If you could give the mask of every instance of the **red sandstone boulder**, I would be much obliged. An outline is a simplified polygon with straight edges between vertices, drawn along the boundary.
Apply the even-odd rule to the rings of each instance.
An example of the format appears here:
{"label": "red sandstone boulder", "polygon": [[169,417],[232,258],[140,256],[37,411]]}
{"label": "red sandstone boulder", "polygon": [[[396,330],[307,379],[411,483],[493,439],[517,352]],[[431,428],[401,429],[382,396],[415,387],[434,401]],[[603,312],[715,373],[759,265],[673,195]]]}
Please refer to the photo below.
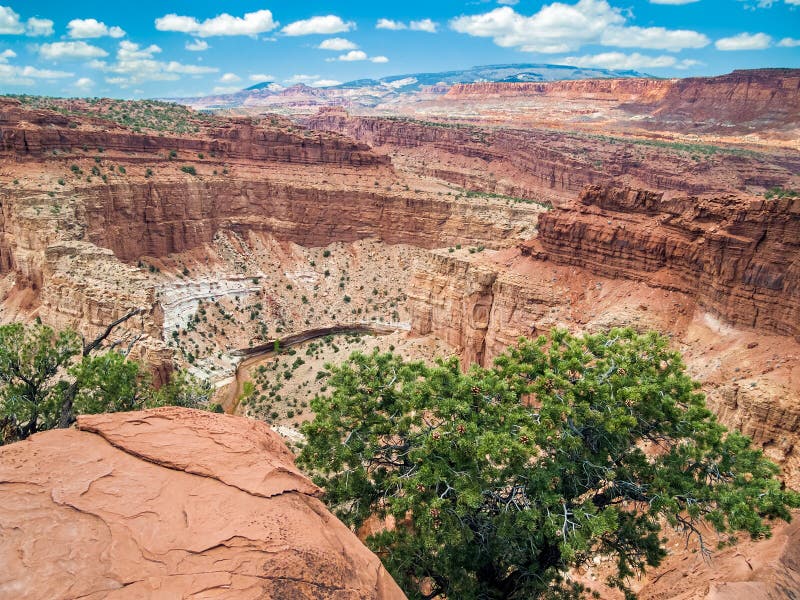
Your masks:
{"label": "red sandstone boulder", "polygon": [[236,417],[178,408],[163,408],[149,411],[80,417],[77,429],[49,431],[0,449],[0,599],[141,598],[401,599],[405,597],[378,560],[317,498],[319,490],[295,468],[291,453],[265,424]]}

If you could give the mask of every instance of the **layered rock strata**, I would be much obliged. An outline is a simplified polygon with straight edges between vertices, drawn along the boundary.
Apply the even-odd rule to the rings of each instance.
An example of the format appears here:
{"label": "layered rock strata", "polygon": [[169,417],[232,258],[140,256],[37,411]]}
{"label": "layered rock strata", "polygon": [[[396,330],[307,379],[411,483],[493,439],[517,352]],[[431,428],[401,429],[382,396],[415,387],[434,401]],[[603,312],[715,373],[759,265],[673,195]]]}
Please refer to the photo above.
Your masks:
{"label": "layered rock strata", "polygon": [[406,598],[376,558],[317,498],[319,490],[294,467],[292,455],[277,435],[263,423],[175,407],[140,412],[79,417],[77,429],[49,431],[0,449],[0,525],[4,532],[0,544],[4,568],[0,576],[0,598],[132,598],[155,597],[346,599],[397,599]]}

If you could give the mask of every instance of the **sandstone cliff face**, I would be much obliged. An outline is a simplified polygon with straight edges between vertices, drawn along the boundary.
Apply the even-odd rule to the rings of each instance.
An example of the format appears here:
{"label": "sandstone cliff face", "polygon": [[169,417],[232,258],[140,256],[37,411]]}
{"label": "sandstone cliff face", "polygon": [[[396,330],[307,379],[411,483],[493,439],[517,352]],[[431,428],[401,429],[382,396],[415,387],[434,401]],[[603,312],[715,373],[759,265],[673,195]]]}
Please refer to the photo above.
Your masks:
{"label": "sandstone cliff face", "polygon": [[[336,135],[305,135],[301,132],[293,133],[280,126],[272,126],[246,118],[232,119],[213,124],[192,135],[158,135],[134,132],[129,129],[111,125],[106,121],[83,118],[77,119],[49,111],[24,108],[16,100],[2,99],[0,103],[0,152],[8,152],[20,157],[42,157],[50,153],[85,147],[112,152],[153,153],[174,151],[195,155],[203,153],[225,160],[242,160],[267,161],[300,164],[321,164],[362,166],[387,164],[387,158],[373,154],[366,146]],[[69,127],[78,123],[83,127]]]}
{"label": "sandstone cliff face", "polygon": [[458,99],[467,97],[518,97],[524,95],[537,95],[572,99],[579,98],[617,102],[632,102],[637,101],[648,102],[662,99],[672,87],[676,80],[662,79],[626,78],[622,79],[595,79],[564,81],[511,83],[505,82],[493,82],[466,84],[457,84],[451,87],[447,94],[448,98]]}
{"label": "sandstone cliff face", "polygon": [[648,109],[661,124],[674,123],[684,127],[687,122],[704,122],[711,126],[720,125],[748,130],[757,130],[769,126],[783,125],[795,128],[800,120],[800,69],[759,69],[734,72],[716,77],[689,78],[673,80],[672,84],[662,97],[647,101],[647,106],[632,105],[629,110]]}
{"label": "sandstone cliff face", "polygon": [[444,97],[443,101],[476,100],[483,102],[493,98],[516,99],[540,97],[544,99],[562,99],[570,101],[592,101],[617,106],[629,113],[647,117],[640,125],[688,131],[721,130],[738,131],[761,130],[767,127],[783,127],[796,128],[800,118],[800,69],[756,69],[752,70],[738,70],[722,76],[678,79],[604,79],[569,81],[518,83],[481,83],[454,85]]}
{"label": "sandstone cliff face", "polygon": [[494,248],[533,232],[540,207],[522,204],[494,209],[475,203],[447,198],[370,191],[366,189],[305,185],[300,181],[259,177],[254,175],[253,179],[224,180],[144,183],[97,187],[84,192],[88,239],[101,246],[110,248],[123,260],[132,261],[142,256],[161,256],[190,249],[211,241],[217,231],[224,229],[243,234],[249,231],[269,233],[281,239],[307,246],[323,246],[333,242],[349,242],[374,236],[389,244],[404,243],[429,248],[452,244],[482,243]]}
{"label": "sandstone cliff face", "polygon": [[661,194],[624,189],[590,187],[585,190],[579,200],[543,215],[539,222],[539,237],[523,251],[545,253],[541,256],[560,264],[576,265],[607,277],[638,280],[695,296],[700,305],[722,316],[727,322],[785,335],[800,336],[800,199],[752,200],[730,196],[719,198],[667,197]]}
{"label": "sandstone cliff face", "polygon": [[397,599],[405,597],[373,554],[316,499],[320,491],[294,467],[292,456],[277,435],[261,422],[172,407],[141,412],[80,417],[77,430],[58,430],[38,434],[29,440],[0,448],[0,524],[5,532],[0,541],[0,554],[4,567],[0,577],[1,598],[202,598]]}
{"label": "sandstone cliff face", "polygon": [[421,175],[436,177],[466,188],[555,203],[574,197],[587,185],[614,183],[658,191],[678,191],[691,194],[716,193],[782,185],[791,187],[794,175],[800,168],[800,156],[793,154],[762,155],[744,152],[710,152],[708,147],[652,140],[611,138],[595,133],[582,133],[548,129],[488,128],[479,126],[439,123],[397,118],[351,117],[342,111],[326,110],[301,122],[312,129],[342,133],[392,155],[395,162]]}

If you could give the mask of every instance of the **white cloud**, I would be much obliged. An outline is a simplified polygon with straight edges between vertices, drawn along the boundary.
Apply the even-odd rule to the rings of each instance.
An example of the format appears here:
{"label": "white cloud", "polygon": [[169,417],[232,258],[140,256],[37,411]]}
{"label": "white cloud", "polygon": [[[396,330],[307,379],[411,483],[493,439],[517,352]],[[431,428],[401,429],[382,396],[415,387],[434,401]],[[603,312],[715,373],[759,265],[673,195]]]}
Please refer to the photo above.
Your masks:
{"label": "white cloud", "polygon": [[336,51],[353,50],[359,47],[351,41],[344,38],[337,37],[335,38],[330,38],[323,41],[319,44],[318,49]]}
{"label": "white cloud", "polygon": [[0,34],[19,34],[24,33],[24,27],[21,22],[19,14],[15,12],[12,8],[4,6],[0,6]]}
{"label": "white cloud", "polygon": [[621,47],[636,47],[673,50],[702,47],[709,43],[708,37],[697,32],[685,30],[670,30],[660,27],[645,28],[625,25],[627,18],[622,10],[611,6],[606,0],[579,0],[575,5],[556,2],[544,6],[536,13],[530,16],[521,15],[507,5],[482,14],[458,17],[450,21],[451,28],[458,32],[479,37],[491,37],[496,44],[502,47],[515,47],[523,51],[549,53],[573,51],[587,44],[598,44]]}
{"label": "white cloud", "polygon": [[73,19],[67,24],[68,32],[68,37],[75,39],[86,38],[95,38],[108,36],[114,38],[125,37],[125,31],[117,26],[108,26],[104,23],[92,18],[88,19]]}
{"label": "white cloud", "polygon": [[255,36],[261,33],[272,31],[280,24],[273,19],[272,11],[266,9],[244,14],[241,18],[224,13],[200,22],[196,18],[188,16],[182,16],[172,13],[156,19],[155,24],[157,30],[164,31],[173,31],[185,33],[200,37],[225,36],[243,35],[248,36]]}
{"label": "white cloud", "polygon": [[54,22],[49,19],[44,19],[32,17],[27,20],[26,27],[26,35],[33,37],[41,36],[44,37],[52,35],[54,32]]}
{"label": "white cloud", "polygon": [[31,77],[45,79],[54,79],[71,77],[75,75],[69,72],[45,69],[40,69],[30,66],[25,66],[23,67],[18,67],[20,74],[24,77]]}
{"label": "white cloud", "polygon": [[347,32],[355,28],[355,23],[351,22],[346,22],[336,15],[329,15],[325,16],[317,16],[309,19],[297,21],[289,24],[282,29],[282,33],[288,36],[297,36],[315,34],[333,34],[343,32]]}
{"label": "white cloud", "polygon": [[222,83],[232,83],[241,81],[241,78],[235,74],[230,72],[222,75],[219,80]]}
{"label": "white cloud", "polygon": [[626,54],[619,52],[607,52],[594,55],[590,55],[567,57],[559,62],[566,64],[580,67],[622,70],[660,68],[673,68],[684,69],[699,64],[696,60],[686,59],[680,61],[673,56],[667,55],[653,56],[643,55],[638,53]]}
{"label": "white cloud", "polygon": [[305,84],[314,87],[325,87],[329,86],[340,85],[341,81],[330,79],[324,79],[317,75],[297,74],[285,80],[285,83],[292,85],[295,84]]}
{"label": "white cloud", "polygon": [[376,29],[395,30],[402,30],[407,29],[407,25],[399,21],[392,20],[390,19],[382,18],[377,21],[376,25]]}
{"label": "white cloud", "polygon": [[123,39],[119,45],[116,55],[116,62],[111,63],[97,60],[91,62],[89,66],[110,74],[105,80],[111,84],[126,87],[148,81],[173,81],[179,79],[181,75],[204,75],[218,72],[218,68],[183,64],[177,61],[160,61],[153,56],[162,52],[161,48],[154,44],[143,48],[138,44]]}
{"label": "white cloud", "polygon": [[780,40],[777,45],[780,47],[787,47],[791,48],[800,46],[800,39],[795,39],[787,37]]}
{"label": "white cloud", "polygon": [[22,22],[19,14],[14,11],[11,7],[5,6],[0,6],[0,34],[18,35],[24,33],[29,36],[48,36],[53,34],[53,21],[48,19],[44,19],[33,17],[28,19],[26,23]]}
{"label": "white cloud", "polygon": [[410,29],[416,31],[422,31],[432,33],[436,33],[438,30],[438,23],[435,22],[428,18],[417,20],[413,20],[407,24],[403,22],[384,18],[380,18],[376,23],[376,29],[383,29],[396,31]]}
{"label": "white cloud", "polygon": [[380,55],[382,56],[377,56],[370,58],[371,62],[376,63],[388,63],[389,61],[388,57],[384,56]]}
{"label": "white cloud", "polygon": [[289,84],[308,83],[321,79],[319,75],[296,74],[289,78],[284,81]]}
{"label": "white cloud", "polygon": [[185,48],[186,50],[198,52],[207,50],[210,46],[205,40],[193,39],[193,42],[185,42]]}
{"label": "white cloud", "polygon": [[368,59],[368,55],[364,52],[360,50],[353,50],[349,52],[338,57],[338,61],[362,61]]}
{"label": "white cloud", "polygon": [[48,60],[81,59],[92,58],[96,58],[108,56],[107,52],[101,48],[94,46],[82,41],[72,41],[70,42],[56,42],[43,44],[38,47],[38,51],[41,57]]}
{"label": "white cloud", "polygon": [[518,4],[519,0],[497,0],[497,3],[503,5],[513,5],[511,6]]}
{"label": "white cloud", "polygon": [[438,28],[438,23],[435,22],[428,18],[420,20],[411,21],[409,27],[411,30],[418,31],[422,31],[430,33],[436,33]]}
{"label": "white cloud", "polygon": [[755,50],[766,49],[771,45],[772,37],[764,33],[748,34],[750,33],[741,33],[734,36],[719,39],[715,43],[716,49],[724,51]]}
{"label": "white cloud", "polygon": [[343,82],[337,80],[331,79],[320,79],[310,83],[310,87],[326,87],[339,85]]}
{"label": "white cloud", "polygon": [[662,27],[651,27],[645,28],[634,26],[628,27],[611,27],[604,32],[601,39],[602,45],[629,48],[643,48],[676,51],[686,48],[701,48],[706,46],[711,42],[706,35],[690,30],[668,30]]}
{"label": "white cloud", "polygon": [[7,49],[0,52],[0,63],[7,63],[9,58],[14,58],[18,55],[11,49]]}
{"label": "white cloud", "polygon": [[265,82],[274,81],[275,77],[271,75],[263,74],[252,74],[247,78],[252,82]]}
{"label": "white cloud", "polygon": [[700,0],[649,0],[651,4],[672,5],[683,5],[693,3]]}
{"label": "white cloud", "polygon": [[80,77],[73,85],[73,87],[83,90],[87,90],[94,86],[94,82],[91,78],[85,77]]}

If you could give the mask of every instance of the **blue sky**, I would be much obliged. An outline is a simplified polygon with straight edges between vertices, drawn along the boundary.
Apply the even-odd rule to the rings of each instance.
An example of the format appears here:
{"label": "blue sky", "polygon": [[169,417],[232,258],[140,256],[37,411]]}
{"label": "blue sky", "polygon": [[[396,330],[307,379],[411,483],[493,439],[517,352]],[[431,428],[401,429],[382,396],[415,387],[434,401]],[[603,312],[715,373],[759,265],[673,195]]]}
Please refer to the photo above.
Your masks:
{"label": "blue sky", "polygon": [[284,86],[298,81],[318,86],[367,77],[456,69],[485,64],[531,62],[639,70],[659,76],[715,75],[739,68],[800,67],[800,0],[568,0],[561,2],[518,0],[430,1],[410,0],[400,3],[353,1],[258,2],[237,0],[225,2],[142,0],[133,3],[104,0],[61,1],[19,0],[4,4],[0,1],[0,90],[4,93],[128,97],[201,95],[235,90],[268,78]]}

